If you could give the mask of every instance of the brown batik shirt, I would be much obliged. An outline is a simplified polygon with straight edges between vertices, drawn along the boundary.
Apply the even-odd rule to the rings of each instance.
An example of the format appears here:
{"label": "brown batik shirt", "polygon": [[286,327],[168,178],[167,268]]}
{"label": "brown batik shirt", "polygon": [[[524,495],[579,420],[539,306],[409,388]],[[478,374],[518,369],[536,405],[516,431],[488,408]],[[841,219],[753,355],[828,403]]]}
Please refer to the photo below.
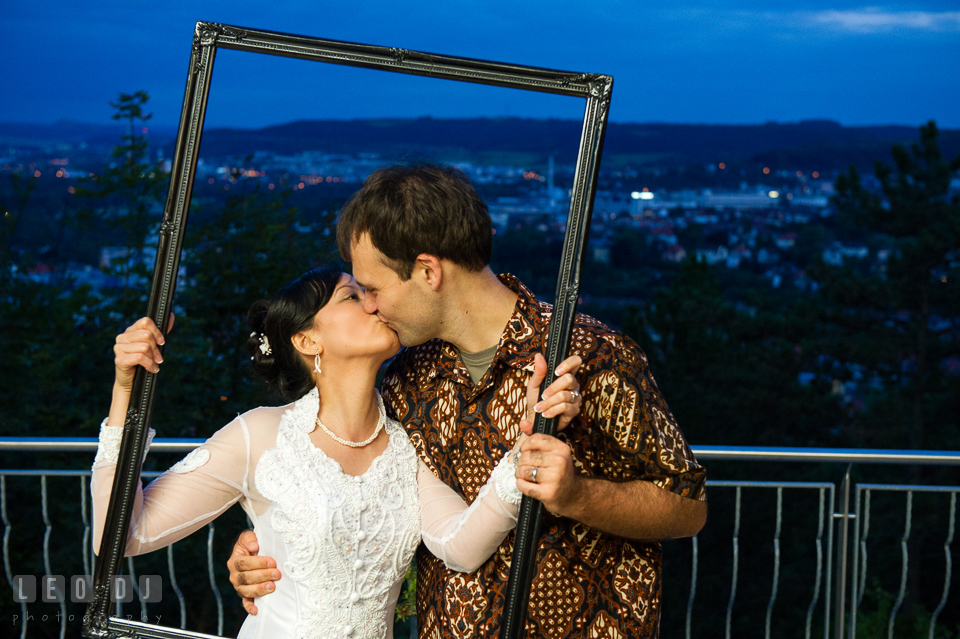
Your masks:
{"label": "brown batik shirt", "polygon": [[[422,460],[446,483],[472,503],[499,460],[515,444],[525,407],[525,388],[535,353],[545,352],[552,306],[538,301],[516,278],[504,274],[500,279],[519,296],[488,371],[474,386],[455,346],[437,339],[403,350],[392,363],[382,384],[383,394],[395,417],[404,425]],[[643,480],[690,499],[705,499],[705,472],[695,459],[651,376],[645,356],[633,340],[589,317],[578,314],[572,335],[571,352],[584,358],[578,376],[583,396],[582,412],[558,437],[571,445],[576,472],[617,482]],[[600,532],[573,520],[545,513],[525,628],[526,637],[552,639],[562,637],[657,637],[659,628],[661,580],[661,544],[645,543]],[[491,558],[472,574],[449,570],[421,544],[418,554],[417,611],[420,638],[494,638],[499,631],[515,538],[511,532]]]}

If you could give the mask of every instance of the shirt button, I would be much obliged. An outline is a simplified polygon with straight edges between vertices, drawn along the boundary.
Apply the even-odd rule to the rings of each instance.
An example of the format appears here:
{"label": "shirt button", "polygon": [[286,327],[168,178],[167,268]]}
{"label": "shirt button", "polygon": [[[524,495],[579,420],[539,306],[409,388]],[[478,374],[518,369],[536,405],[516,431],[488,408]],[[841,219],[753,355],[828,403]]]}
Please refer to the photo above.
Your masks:
{"label": "shirt button", "polygon": [[364,531],[360,530],[357,534],[357,539],[361,541],[365,539],[366,535]]}
{"label": "shirt button", "polygon": [[354,568],[357,570],[361,569],[363,566],[363,561],[359,559],[357,559],[354,564]]}
{"label": "shirt button", "polygon": [[359,601],[360,597],[358,593],[355,592],[350,595],[349,599],[351,603],[355,603]]}
{"label": "shirt button", "polygon": [[353,627],[349,625],[348,625],[344,627],[344,634],[347,636],[351,636],[353,633]]}

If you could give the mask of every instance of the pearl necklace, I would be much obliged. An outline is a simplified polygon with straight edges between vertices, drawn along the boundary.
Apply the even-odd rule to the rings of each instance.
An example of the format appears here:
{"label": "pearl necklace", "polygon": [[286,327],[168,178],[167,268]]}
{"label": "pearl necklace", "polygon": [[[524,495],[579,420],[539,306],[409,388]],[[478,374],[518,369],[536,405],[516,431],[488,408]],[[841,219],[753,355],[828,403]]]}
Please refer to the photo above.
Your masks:
{"label": "pearl necklace", "polygon": [[355,442],[343,439],[335,434],[326,427],[317,416],[316,423],[325,433],[335,441],[343,445],[355,448],[363,447],[368,445],[376,439],[384,427],[386,420],[385,409],[379,393],[375,391],[376,398],[379,411],[379,416],[377,426],[373,434],[367,439],[361,442]]}

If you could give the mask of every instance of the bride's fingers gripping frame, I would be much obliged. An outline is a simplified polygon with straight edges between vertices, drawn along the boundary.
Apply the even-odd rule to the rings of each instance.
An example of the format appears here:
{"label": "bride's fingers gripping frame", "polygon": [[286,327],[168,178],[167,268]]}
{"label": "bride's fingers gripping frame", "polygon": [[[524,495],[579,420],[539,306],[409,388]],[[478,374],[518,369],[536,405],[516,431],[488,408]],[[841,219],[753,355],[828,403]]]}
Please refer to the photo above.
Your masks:
{"label": "bride's fingers gripping frame", "polygon": [[546,361],[541,354],[536,354],[534,362],[534,371],[527,382],[527,412],[521,423],[521,428],[526,435],[532,434],[535,413],[542,413],[546,419],[558,418],[557,431],[563,430],[579,412],[582,398],[579,392],[580,387],[576,375],[582,363],[581,358],[577,355],[569,357],[559,364],[555,372],[557,377],[544,391],[538,401],[539,387],[546,376],[547,368]]}

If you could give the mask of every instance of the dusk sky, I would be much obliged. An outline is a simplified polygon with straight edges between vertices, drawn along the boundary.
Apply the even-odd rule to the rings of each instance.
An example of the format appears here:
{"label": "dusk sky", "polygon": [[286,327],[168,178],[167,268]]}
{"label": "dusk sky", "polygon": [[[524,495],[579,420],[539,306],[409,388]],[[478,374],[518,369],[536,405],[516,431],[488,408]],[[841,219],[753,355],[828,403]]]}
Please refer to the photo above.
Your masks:
{"label": "dusk sky", "polygon": [[[61,120],[108,123],[111,102],[121,92],[148,90],[155,124],[175,125],[178,120],[194,23],[200,20],[334,39],[615,76],[611,120],[621,122],[742,123],[831,119],[849,125],[884,124],[917,125],[934,118],[944,128],[960,128],[960,11],[955,0],[931,0],[870,6],[854,2],[759,2],[752,0],[655,3],[626,0],[530,3],[483,0],[388,2],[382,0],[257,2],[247,0],[150,3],[141,1],[9,2],[0,5],[0,39],[4,58],[0,96],[0,121],[52,123]],[[507,116],[581,118],[580,100],[221,50],[216,61],[207,126],[257,127],[305,118],[432,117]]]}

